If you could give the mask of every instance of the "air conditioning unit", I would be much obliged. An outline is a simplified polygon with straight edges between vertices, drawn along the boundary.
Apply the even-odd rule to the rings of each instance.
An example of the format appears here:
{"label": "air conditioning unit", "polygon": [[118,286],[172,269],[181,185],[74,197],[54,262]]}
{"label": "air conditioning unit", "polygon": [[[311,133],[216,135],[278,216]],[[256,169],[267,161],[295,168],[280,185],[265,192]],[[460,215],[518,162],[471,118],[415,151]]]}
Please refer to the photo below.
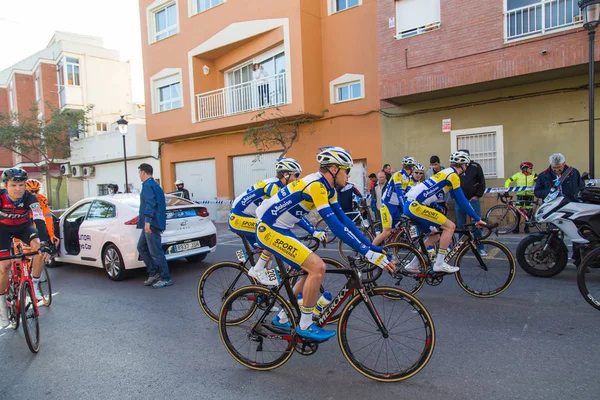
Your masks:
{"label": "air conditioning unit", "polygon": [[63,175],[71,175],[70,164],[68,163],[64,164],[61,164],[60,167],[60,173]]}
{"label": "air conditioning unit", "polygon": [[83,176],[82,166],[72,166],[71,169],[71,173],[72,177],[77,178],[79,178]]}
{"label": "air conditioning unit", "polygon": [[95,167],[91,166],[84,166],[82,167],[83,177],[89,177],[93,176],[95,171]]}

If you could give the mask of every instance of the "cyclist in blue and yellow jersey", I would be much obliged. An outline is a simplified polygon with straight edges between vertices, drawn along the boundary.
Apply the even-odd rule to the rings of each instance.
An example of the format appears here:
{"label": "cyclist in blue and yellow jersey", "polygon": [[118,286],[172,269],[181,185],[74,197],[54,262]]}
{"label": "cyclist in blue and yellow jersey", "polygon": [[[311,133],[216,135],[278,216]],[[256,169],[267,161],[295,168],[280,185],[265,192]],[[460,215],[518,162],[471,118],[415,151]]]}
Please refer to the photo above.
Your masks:
{"label": "cyclist in blue and yellow jersey", "polygon": [[[312,323],[312,316],[326,268],[322,259],[315,253],[310,250],[292,233],[291,229],[312,210],[316,209],[333,233],[344,242],[360,253],[370,262],[391,272],[395,267],[379,247],[373,246],[361,233],[355,225],[344,213],[337,201],[336,187],[344,187],[347,183],[353,161],[350,153],[339,147],[322,147],[316,157],[320,167],[318,172],[306,176],[280,190],[278,194],[263,202],[256,211],[259,221],[257,228],[257,236],[260,246],[268,250],[295,269],[302,269],[308,273],[294,287],[294,294],[303,293],[300,322],[295,331],[299,336],[316,341],[323,341],[335,336],[335,331],[324,330]],[[286,314],[283,310],[273,318],[272,324],[282,329],[289,329],[290,325]]]}
{"label": "cyclist in blue and yellow jersey", "polygon": [[382,204],[380,209],[382,226],[382,231],[373,241],[373,245],[378,245],[384,242],[390,236],[392,229],[398,225],[403,210],[405,195],[415,184],[413,176],[414,169],[417,162],[412,156],[404,156],[402,163],[403,169],[394,173],[388,182],[382,197]]}
{"label": "cyclist in blue and yellow jersey", "polygon": [[[477,214],[465,196],[461,188],[459,175],[463,173],[471,161],[467,153],[459,151],[451,154],[450,161],[451,166],[440,171],[424,182],[417,185],[407,193],[404,208],[405,215],[414,220],[421,231],[427,233],[436,231],[439,226],[443,228],[441,238],[437,235],[430,235],[425,242],[428,252],[432,253],[434,244],[439,240],[440,244],[433,270],[437,272],[455,273],[459,268],[445,263],[444,259],[448,252],[452,236],[456,227],[454,223],[438,210],[437,201],[443,201],[445,194],[450,192],[455,201],[456,206],[461,208],[468,215],[475,220],[478,227],[482,227],[486,225]],[[419,260],[415,257],[405,268],[409,273],[419,273]]]}
{"label": "cyclist in blue and yellow jersey", "polygon": [[[239,235],[245,236],[251,245],[257,244],[256,233],[256,209],[264,200],[272,197],[283,187],[292,182],[296,181],[299,177],[302,170],[300,165],[294,158],[283,158],[277,160],[275,165],[276,177],[263,180],[255,184],[248,189],[234,200],[229,218],[229,224],[230,230]],[[249,270],[248,274],[256,279],[264,285],[273,286],[278,284],[275,272],[271,269],[264,268],[270,257],[270,252],[263,251],[256,265]],[[320,240],[325,237],[325,233],[316,229],[305,219],[300,221],[299,225]]]}

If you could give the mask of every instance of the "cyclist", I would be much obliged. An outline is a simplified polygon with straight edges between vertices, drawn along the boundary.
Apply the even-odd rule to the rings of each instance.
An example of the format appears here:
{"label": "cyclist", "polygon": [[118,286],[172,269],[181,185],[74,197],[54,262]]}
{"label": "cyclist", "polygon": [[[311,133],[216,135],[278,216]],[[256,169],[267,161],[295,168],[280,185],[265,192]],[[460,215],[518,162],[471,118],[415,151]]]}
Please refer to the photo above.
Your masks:
{"label": "cyclist", "polygon": [[190,200],[189,190],[188,192],[188,190],[184,188],[184,184],[183,181],[179,180],[176,180],[174,184],[176,188],[176,191],[181,192],[181,196],[185,199]]}
{"label": "cyclist", "polygon": [[[41,241],[47,242],[48,238],[44,217],[40,204],[36,196],[26,190],[27,172],[19,168],[9,168],[3,172],[1,179],[5,188],[0,190],[0,257],[9,256],[13,237],[17,238],[29,246],[34,252],[39,250],[41,246]],[[9,324],[5,296],[8,285],[8,274],[11,264],[10,260],[0,261],[0,328],[3,328]],[[32,264],[33,268],[32,276],[36,298],[41,300],[42,296],[39,289],[39,281],[45,261],[50,257],[45,253],[39,257],[34,257]],[[36,228],[31,224],[34,220]]]}
{"label": "cyclist", "polygon": [[[454,223],[439,211],[436,201],[442,201],[446,193],[450,192],[455,201],[455,204],[476,221],[478,228],[486,225],[474,210],[465,196],[461,188],[459,175],[463,173],[471,161],[468,154],[459,150],[451,154],[450,161],[451,166],[439,172],[424,182],[417,185],[408,192],[404,210],[405,215],[417,223],[418,228],[423,232],[427,233],[437,231],[438,226],[443,228],[441,238],[437,235],[430,235],[425,242],[429,254],[434,255],[434,245],[438,240],[440,244],[433,270],[437,272],[455,273],[460,268],[447,264],[444,260],[449,248],[452,236],[456,227]],[[415,257],[404,269],[409,272],[414,273],[419,273],[419,260]]]}
{"label": "cyclist", "polygon": [[56,248],[58,247],[59,239],[55,234],[54,227],[54,221],[52,213],[49,207],[48,199],[40,192],[41,188],[41,181],[34,179],[28,179],[26,183],[26,189],[30,192],[35,195],[41,207],[43,213],[48,234],[50,241]]}
{"label": "cyclist", "polygon": [[412,174],[417,163],[413,157],[409,156],[404,156],[402,163],[403,169],[394,173],[388,182],[382,197],[382,205],[380,210],[382,226],[382,232],[373,240],[373,244],[377,246],[384,242],[390,235],[393,227],[396,227],[399,223],[405,199],[405,195],[415,184]]}
{"label": "cyclist", "polygon": [[[337,201],[336,187],[345,187],[353,162],[351,155],[345,150],[339,147],[328,146],[319,149],[317,160],[320,166],[318,171],[294,182],[282,189],[274,196],[262,203],[257,210],[258,222],[256,234],[261,247],[269,250],[295,269],[303,269],[309,274],[303,277],[294,288],[294,294],[303,293],[303,300],[299,325],[295,332],[301,337],[320,342],[334,337],[336,332],[322,329],[312,322],[313,311],[325,272],[325,264],[317,254],[312,252],[290,231],[298,222],[315,208],[336,236],[366,257],[368,261],[389,271],[394,271],[394,263],[389,260],[380,247],[373,246],[343,212]],[[272,324],[281,329],[291,329],[286,313],[282,311],[272,319]]]}
{"label": "cyclist", "polygon": [[[505,188],[509,188],[514,181],[517,187],[534,187],[538,176],[533,170],[534,165],[530,162],[524,162],[520,164],[520,172],[516,173],[505,181]],[[534,199],[534,192],[532,191],[523,191],[517,192],[516,196],[518,201],[523,201],[523,203],[517,203],[519,206],[529,210],[534,209],[531,203]],[[519,233],[520,218],[520,214],[517,213],[517,225],[513,233]],[[525,233],[529,233],[529,227],[525,224],[524,229]]]}
{"label": "cyclist", "polygon": [[417,163],[415,166],[414,171],[412,175],[415,185],[424,181],[425,179],[425,168],[423,164]]}
{"label": "cyclist", "polygon": [[[256,233],[256,209],[264,200],[272,197],[283,187],[292,182],[296,181],[299,177],[302,170],[300,165],[294,158],[284,158],[277,160],[275,165],[276,177],[260,181],[252,186],[234,200],[229,218],[229,224],[230,230],[239,235],[245,236],[252,245],[257,244]],[[276,273],[274,270],[265,268],[266,264],[270,258],[271,254],[267,251],[263,251],[256,265],[249,270],[248,274],[257,279],[260,283],[270,286],[274,286],[278,284]],[[302,219],[299,224],[316,238],[322,240],[326,238],[324,231],[316,230],[306,219]]]}

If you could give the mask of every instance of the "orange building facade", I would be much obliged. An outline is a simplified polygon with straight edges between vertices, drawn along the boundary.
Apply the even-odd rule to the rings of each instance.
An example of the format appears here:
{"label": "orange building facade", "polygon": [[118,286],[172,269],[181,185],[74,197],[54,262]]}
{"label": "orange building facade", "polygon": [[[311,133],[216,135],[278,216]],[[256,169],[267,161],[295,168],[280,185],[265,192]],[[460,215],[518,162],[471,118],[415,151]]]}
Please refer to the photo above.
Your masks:
{"label": "orange building facade", "polygon": [[[379,124],[379,91],[377,75],[377,33],[375,29],[360,29],[376,25],[377,13],[375,0],[320,1],[310,0],[169,0],[140,0],[140,6],[147,112],[147,135],[149,140],[161,142],[162,186],[168,191],[174,189],[173,181],[182,179],[196,200],[231,199],[260,178],[274,176],[273,162],[282,149],[273,148],[256,163],[257,148],[243,142],[248,127],[262,126],[256,119],[260,112],[263,118],[284,120],[305,117],[315,121],[300,127],[301,133],[287,155],[298,160],[307,174],[317,169],[315,157],[318,147],[329,145],[342,146],[349,150],[358,164],[351,179],[364,191],[368,173],[381,169],[381,140]],[[257,72],[252,72],[255,64],[260,66]]]}

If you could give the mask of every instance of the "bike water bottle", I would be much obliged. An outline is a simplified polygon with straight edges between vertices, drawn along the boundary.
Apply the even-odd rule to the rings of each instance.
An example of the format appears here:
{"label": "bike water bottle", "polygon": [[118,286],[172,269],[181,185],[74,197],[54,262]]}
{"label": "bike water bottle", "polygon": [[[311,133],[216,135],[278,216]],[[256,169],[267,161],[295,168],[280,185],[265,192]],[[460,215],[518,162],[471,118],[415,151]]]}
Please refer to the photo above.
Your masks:
{"label": "bike water bottle", "polygon": [[409,230],[411,240],[412,239],[414,239],[418,237],[418,231],[416,225],[412,225],[411,223]]}
{"label": "bike water bottle", "polygon": [[328,304],[330,304],[332,300],[332,296],[331,293],[326,291],[323,294],[318,300],[313,312],[315,316],[319,317]]}
{"label": "bike water bottle", "polygon": [[428,254],[431,261],[433,262],[437,259],[437,255],[435,247],[431,246],[428,246],[427,249]]}
{"label": "bike water bottle", "polygon": [[301,308],[303,304],[303,298],[302,293],[299,293],[297,297],[298,306]]}

